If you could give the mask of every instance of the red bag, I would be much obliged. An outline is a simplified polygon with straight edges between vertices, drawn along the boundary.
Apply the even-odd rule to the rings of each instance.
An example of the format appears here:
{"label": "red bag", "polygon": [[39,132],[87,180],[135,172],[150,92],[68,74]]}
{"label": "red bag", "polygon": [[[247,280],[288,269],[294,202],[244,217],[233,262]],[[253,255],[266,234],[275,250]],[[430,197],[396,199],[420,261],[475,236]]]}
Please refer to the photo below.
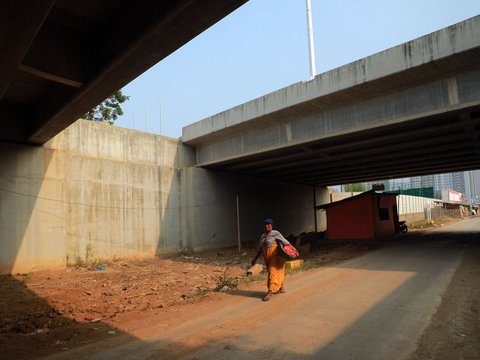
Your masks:
{"label": "red bag", "polygon": [[297,250],[294,246],[289,243],[284,245],[281,241],[277,240],[277,243],[280,250],[281,255],[286,259],[288,260],[292,260],[298,257],[300,255],[299,254]]}

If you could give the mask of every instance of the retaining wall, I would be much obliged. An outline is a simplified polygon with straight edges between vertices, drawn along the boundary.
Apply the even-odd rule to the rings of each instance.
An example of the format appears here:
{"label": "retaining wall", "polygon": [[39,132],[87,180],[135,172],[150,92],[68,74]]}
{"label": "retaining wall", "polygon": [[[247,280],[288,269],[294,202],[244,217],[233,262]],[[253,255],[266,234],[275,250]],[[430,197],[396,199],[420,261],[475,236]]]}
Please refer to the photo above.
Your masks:
{"label": "retaining wall", "polygon": [[174,139],[111,126],[106,124],[79,120],[43,146],[37,147],[0,143],[3,159],[0,163],[0,273],[26,272],[48,268],[63,267],[69,263],[84,262],[130,256],[149,256],[176,251],[186,247],[194,250],[235,245],[237,241],[237,195],[239,199],[240,235],[241,241],[256,241],[262,230],[262,220],[266,217],[273,217],[284,235],[314,230],[313,197],[312,187],[289,184],[194,168],[194,150]]}

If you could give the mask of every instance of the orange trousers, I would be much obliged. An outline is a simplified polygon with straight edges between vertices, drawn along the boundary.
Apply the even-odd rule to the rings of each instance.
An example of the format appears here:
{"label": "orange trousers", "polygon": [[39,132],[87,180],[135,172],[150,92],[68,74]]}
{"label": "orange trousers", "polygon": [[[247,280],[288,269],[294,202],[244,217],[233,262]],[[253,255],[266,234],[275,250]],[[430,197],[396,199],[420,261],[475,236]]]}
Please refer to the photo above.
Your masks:
{"label": "orange trousers", "polygon": [[268,290],[275,292],[284,287],[285,269],[285,264],[286,260],[281,256],[280,251],[275,243],[273,246],[263,249],[263,254],[268,274],[267,284]]}

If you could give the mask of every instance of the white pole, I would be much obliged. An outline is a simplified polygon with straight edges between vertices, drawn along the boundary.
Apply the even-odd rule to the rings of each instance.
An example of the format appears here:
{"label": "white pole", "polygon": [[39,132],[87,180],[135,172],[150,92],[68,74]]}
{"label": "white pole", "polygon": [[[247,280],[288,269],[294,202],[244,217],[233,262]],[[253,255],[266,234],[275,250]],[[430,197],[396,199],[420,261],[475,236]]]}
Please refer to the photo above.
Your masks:
{"label": "white pole", "polygon": [[311,0],[306,0],[307,14],[307,31],[309,47],[309,51],[310,71],[310,80],[313,80],[316,74],[314,47],[313,32],[312,18],[311,9]]}

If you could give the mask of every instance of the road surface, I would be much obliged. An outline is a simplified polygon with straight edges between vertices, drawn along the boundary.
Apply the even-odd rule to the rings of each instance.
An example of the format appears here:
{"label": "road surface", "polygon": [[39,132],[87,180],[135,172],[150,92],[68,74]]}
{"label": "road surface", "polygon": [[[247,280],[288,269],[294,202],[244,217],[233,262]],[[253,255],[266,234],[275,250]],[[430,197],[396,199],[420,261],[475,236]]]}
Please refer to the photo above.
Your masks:
{"label": "road surface", "polygon": [[431,235],[405,241],[401,238],[379,250],[332,267],[316,269],[287,278],[287,294],[276,295],[271,301],[262,302],[263,286],[246,291],[232,292],[223,302],[199,305],[197,311],[178,314],[179,321],[176,326],[168,327],[163,324],[154,324],[124,336],[119,336],[107,342],[50,356],[49,359],[273,359],[408,359],[416,349],[416,343],[440,304],[442,297],[462,259],[465,248],[461,242],[463,231],[479,233],[480,217],[476,217],[438,231]]}

